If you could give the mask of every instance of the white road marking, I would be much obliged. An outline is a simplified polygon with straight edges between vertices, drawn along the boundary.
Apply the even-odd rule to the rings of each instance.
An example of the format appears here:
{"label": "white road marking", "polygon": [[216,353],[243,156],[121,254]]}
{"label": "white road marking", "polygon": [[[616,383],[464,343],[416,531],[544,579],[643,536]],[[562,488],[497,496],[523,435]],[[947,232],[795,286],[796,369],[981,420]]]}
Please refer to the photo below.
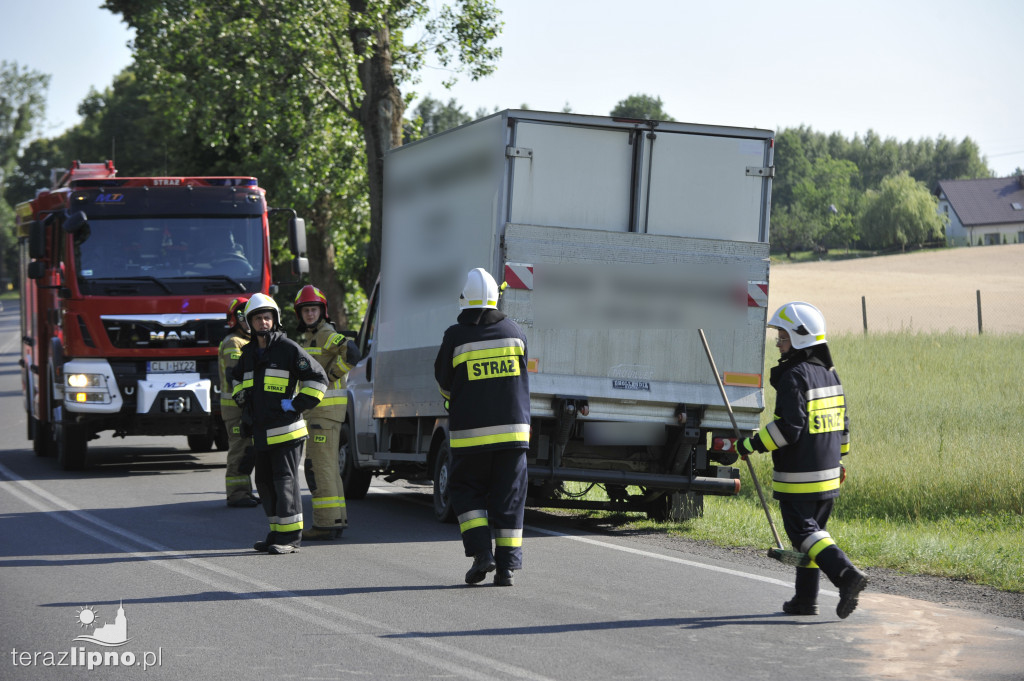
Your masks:
{"label": "white road marking", "polygon": [[[689,560],[645,550],[624,546],[610,542],[579,535],[573,535],[528,525],[523,528],[540,534],[571,540],[654,559],[685,565],[690,567],[712,571],[789,588],[793,587],[793,581],[785,581],[752,573]],[[371,486],[370,491],[404,497],[406,501],[425,506],[431,506],[431,504],[406,497],[407,490],[401,489],[390,489],[380,486]],[[818,595],[826,595],[838,598],[838,591],[821,590]]]}
{"label": "white road marking", "polygon": [[[487,670],[513,678],[535,681],[554,681],[549,678],[522,668],[459,648],[430,637],[405,637],[406,632],[346,610],[337,608],[196,557],[192,553],[173,550],[130,531],[107,522],[49,493],[0,464],[0,487],[38,511],[51,514],[52,519],[134,557],[200,582],[215,590],[230,593],[241,599],[251,599],[264,606],[339,634],[354,636],[365,642],[384,648],[390,653],[430,664],[443,671],[469,679],[489,680],[498,678],[481,670]],[[238,585],[207,574],[213,573],[255,589],[255,593],[239,592]],[[289,603],[261,597],[263,592],[273,592],[287,598]],[[471,666],[454,663],[451,658],[458,658]],[[383,637],[387,635],[403,636],[398,640]],[[339,618],[347,621],[350,626],[338,622]],[[68,513],[53,513],[57,508]],[[363,633],[368,629],[378,633]],[[422,648],[433,649],[427,653]]]}

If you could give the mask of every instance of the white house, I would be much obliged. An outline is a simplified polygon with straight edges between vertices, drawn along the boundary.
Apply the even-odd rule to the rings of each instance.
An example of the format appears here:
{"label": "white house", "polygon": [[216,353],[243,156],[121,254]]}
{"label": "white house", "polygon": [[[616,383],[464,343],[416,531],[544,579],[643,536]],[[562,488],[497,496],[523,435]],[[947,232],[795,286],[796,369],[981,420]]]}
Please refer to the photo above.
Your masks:
{"label": "white house", "polygon": [[1007,243],[1024,243],[1024,175],[1005,178],[962,180],[941,180],[937,191],[939,202],[938,210],[949,218],[946,234],[947,245],[954,246],[993,245]]}

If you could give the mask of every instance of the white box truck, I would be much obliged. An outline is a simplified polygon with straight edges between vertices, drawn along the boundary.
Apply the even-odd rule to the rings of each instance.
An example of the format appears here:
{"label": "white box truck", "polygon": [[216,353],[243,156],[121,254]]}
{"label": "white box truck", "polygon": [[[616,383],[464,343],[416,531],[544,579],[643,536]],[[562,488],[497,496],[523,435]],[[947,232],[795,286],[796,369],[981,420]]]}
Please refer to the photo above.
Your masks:
{"label": "white box truck", "polygon": [[[458,298],[468,270],[481,266],[506,285],[498,307],[522,326],[528,339],[532,432],[528,456],[531,506],[643,510],[658,519],[701,514],[704,494],[731,495],[739,491],[738,469],[721,449],[734,430],[697,332],[705,331],[741,431],[757,429],[762,410],[768,269],[769,210],[773,169],[773,131],[517,110],[507,110],[391,151],[385,158],[382,270],[357,338],[363,358],[348,375],[347,441],[340,449],[348,499],[364,497],[372,475],[433,482],[436,516],[451,519],[447,485],[450,456],[445,408],[432,371],[443,332],[459,315]],[[586,483],[605,487],[608,499],[577,496]]]}

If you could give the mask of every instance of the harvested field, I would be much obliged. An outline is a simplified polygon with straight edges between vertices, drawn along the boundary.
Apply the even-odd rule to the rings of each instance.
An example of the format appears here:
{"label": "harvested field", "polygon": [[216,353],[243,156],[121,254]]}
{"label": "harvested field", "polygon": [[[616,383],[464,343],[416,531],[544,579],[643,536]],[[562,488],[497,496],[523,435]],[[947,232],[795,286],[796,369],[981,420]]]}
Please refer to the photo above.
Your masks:
{"label": "harvested field", "polygon": [[865,299],[868,332],[941,332],[951,330],[972,333],[978,332],[977,290],[981,292],[982,326],[984,333],[1024,333],[1024,243],[1000,246],[957,248],[843,260],[793,264],[772,264],[770,271],[769,314],[786,301],[803,300],[820,308],[826,319],[829,333],[863,333],[862,295]]}

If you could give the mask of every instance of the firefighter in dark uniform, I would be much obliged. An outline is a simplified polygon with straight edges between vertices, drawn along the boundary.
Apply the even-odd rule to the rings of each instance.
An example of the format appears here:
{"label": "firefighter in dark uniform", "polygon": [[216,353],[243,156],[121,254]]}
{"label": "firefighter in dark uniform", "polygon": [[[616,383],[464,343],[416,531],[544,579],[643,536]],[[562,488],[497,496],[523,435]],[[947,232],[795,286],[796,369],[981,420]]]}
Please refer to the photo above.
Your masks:
{"label": "firefighter in dark uniform", "polygon": [[497,310],[498,288],[492,276],[480,267],[469,272],[460,302],[459,322],[446,330],[435,363],[435,378],[449,408],[449,436],[452,464],[448,489],[459,524],[466,555],[474,560],[464,580],[471,585],[482,581],[488,572],[497,569],[493,582],[499,586],[513,586],[513,571],[522,567],[522,534],[527,486],[526,456],[530,438],[530,401],[528,380],[526,336],[517,324]]}
{"label": "firefighter in dark uniform", "polygon": [[299,469],[307,428],[301,412],[314,408],[321,400],[327,388],[327,377],[318,364],[298,345],[286,337],[281,329],[279,308],[270,296],[258,293],[252,296],[245,308],[245,316],[255,340],[244,347],[238,362],[232,370],[233,396],[243,411],[243,422],[255,448],[255,483],[271,528],[265,539],[254,543],[255,550],[272,554],[285,554],[295,552],[301,544],[302,514]]}
{"label": "firefighter in dark uniform", "polygon": [[221,415],[228,437],[228,449],[226,459],[225,482],[227,505],[233,507],[253,507],[258,505],[259,501],[252,493],[251,464],[245,465],[247,444],[250,440],[241,436],[242,409],[233,400],[230,372],[241,356],[241,348],[250,341],[249,329],[244,317],[244,308],[248,300],[247,296],[234,299],[230,304],[227,315],[229,332],[219,346],[219,370],[221,382],[220,399]]}
{"label": "firefighter in dark uniform", "polygon": [[795,549],[808,554],[812,566],[796,568],[795,596],[783,604],[783,612],[794,615],[813,615],[818,613],[817,596],[821,570],[839,590],[840,598],[836,611],[840,618],[847,618],[857,606],[860,592],[867,586],[868,579],[836,544],[826,527],[845,472],[840,458],[850,452],[849,425],[843,388],[835,369],[825,336],[825,321],[819,310],[806,302],[791,302],[779,307],[767,325],[778,330],[779,364],[770,371],[770,382],[777,394],[774,420],[752,437],[739,441],[737,452],[744,456],[753,452],[771,452],[773,459],[773,497],[778,499],[786,533]]}
{"label": "firefighter in dark uniform", "polygon": [[308,414],[309,437],[306,442],[305,475],[312,496],[313,527],[303,530],[303,540],[332,540],[341,536],[348,523],[347,511],[339,459],[339,439],[347,411],[345,377],[352,365],[359,361],[359,352],[354,342],[337,332],[328,315],[328,302],[322,291],[311,285],[306,285],[297,293],[293,306],[299,322],[297,342],[319,363],[326,373],[330,382],[327,390],[319,405]]}

